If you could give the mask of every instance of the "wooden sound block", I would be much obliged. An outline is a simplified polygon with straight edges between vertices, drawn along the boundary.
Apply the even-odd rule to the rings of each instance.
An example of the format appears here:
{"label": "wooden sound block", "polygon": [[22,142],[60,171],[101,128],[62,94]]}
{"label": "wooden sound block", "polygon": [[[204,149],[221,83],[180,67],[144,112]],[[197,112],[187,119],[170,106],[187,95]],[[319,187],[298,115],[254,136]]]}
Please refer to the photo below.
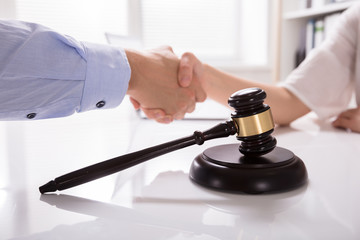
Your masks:
{"label": "wooden sound block", "polygon": [[228,144],[209,148],[195,158],[191,166],[189,176],[191,180],[200,185],[209,188],[220,191],[254,194],[288,191],[299,187],[303,185],[307,182],[307,170],[302,160],[290,151],[281,147],[277,147],[271,152],[261,156],[245,156],[239,152],[239,144]]}

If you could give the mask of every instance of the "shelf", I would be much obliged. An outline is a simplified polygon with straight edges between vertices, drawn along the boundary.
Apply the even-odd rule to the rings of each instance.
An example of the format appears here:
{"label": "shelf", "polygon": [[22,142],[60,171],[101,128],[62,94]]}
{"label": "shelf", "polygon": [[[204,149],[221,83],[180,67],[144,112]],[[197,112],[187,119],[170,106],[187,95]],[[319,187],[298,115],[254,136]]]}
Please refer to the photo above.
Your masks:
{"label": "shelf", "polygon": [[315,17],[336,12],[342,11],[354,4],[354,1],[350,1],[348,2],[338,3],[334,3],[326,5],[322,7],[316,8],[310,8],[302,10],[295,11],[289,12],[284,14],[284,19],[287,20],[293,20],[300,19],[304,18]]}

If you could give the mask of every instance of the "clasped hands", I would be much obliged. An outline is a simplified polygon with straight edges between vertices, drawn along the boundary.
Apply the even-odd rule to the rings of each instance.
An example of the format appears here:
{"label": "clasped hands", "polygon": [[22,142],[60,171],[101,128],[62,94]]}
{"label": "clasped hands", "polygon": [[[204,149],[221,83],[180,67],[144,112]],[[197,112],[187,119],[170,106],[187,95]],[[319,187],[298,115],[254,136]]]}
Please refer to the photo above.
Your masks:
{"label": "clasped hands", "polygon": [[196,78],[196,75],[191,73],[196,70],[196,65],[189,65],[185,56],[180,60],[174,53],[170,46],[160,48],[144,52],[140,52],[132,50],[126,50],[127,57],[131,68],[131,76],[127,93],[135,109],[141,109],[149,119],[153,119],[161,123],[169,123],[176,119],[182,119],[186,113],[190,113],[194,111],[197,102],[203,102],[206,98],[206,93],[203,87],[200,79]]}
{"label": "clasped hands", "polygon": [[[214,73],[209,73],[209,66],[202,64],[192,53],[184,53],[180,59],[175,55],[170,47],[164,47],[145,52],[139,52],[130,50],[126,50],[126,52],[132,73],[127,93],[135,109],[142,109],[149,119],[153,119],[161,123],[169,123],[176,119],[182,119],[186,113],[191,113],[195,108],[196,102],[203,102],[209,93],[213,99],[217,95],[222,95],[225,100],[231,93],[243,88],[249,87],[253,83],[224,74],[214,70],[211,72],[218,72],[213,77]],[[360,106],[353,109],[348,109],[339,115],[333,123],[333,127],[349,129],[360,134]],[[283,112],[284,105],[287,101],[282,98],[282,87],[272,87],[272,98],[278,101],[273,101],[269,98],[268,100],[273,109],[278,109],[278,115]],[[267,90],[269,86],[262,84],[261,87]],[[290,106],[295,112],[298,109]],[[226,79],[228,84],[222,84]],[[219,90],[219,86],[224,86],[220,89]],[[290,100],[287,104],[291,104]]]}

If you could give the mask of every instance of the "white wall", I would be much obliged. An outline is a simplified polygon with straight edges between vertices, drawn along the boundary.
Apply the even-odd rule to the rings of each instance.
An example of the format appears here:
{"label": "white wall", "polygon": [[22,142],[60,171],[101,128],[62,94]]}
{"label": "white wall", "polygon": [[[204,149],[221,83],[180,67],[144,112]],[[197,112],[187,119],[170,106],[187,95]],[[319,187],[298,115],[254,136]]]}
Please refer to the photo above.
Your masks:
{"label": "white wall", "polygon": [[0,0],[0,18],[3,19],[10,19],[15,18],[15,1],[11,0]]}

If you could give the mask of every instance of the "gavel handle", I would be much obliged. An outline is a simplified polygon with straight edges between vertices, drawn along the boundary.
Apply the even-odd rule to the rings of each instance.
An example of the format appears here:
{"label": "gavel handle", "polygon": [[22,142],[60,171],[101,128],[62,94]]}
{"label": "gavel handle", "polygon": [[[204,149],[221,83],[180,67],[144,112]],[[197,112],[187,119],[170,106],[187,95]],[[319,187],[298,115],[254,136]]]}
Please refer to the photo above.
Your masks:
{"label": "gavel handle", "polygon": [[104,161],[69,173],[56,178],[39,188],[41,193],[49,192],[53,192],[57,190],[62,190],[70,188],[117,172],[131,167],[151,159],[173,151],[187,147],[195,144],[202,145],[205,141],[217,138],[227,137],[238,132],[235,124],[232,120],[227,122],[219,124],[204,132],[196,131],[190,136],[182,138],[138,151]]}

